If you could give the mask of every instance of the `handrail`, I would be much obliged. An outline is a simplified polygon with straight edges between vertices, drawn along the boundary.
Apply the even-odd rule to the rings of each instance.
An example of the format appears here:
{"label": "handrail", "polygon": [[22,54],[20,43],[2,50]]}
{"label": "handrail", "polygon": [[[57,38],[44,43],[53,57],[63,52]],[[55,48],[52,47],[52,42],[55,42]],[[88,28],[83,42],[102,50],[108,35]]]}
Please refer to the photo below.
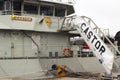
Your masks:
{"label": "handrail", "polygon": [[[115,50],[116,52],[120,54],[120,52],[114,45],[108,38],[106,35],[105,37],[105,35],[101,30],[94,22],[93,20],[88,17],[84,16],[81,17],[90,19],[91,22],[95,25],[98,30],[99,28],[99,30],[103,35],[103,37],[107,39],[107,40],[110,44]],[[116,58],[115,57],[115,59],[116,59]]]}
{"label": "handrail", "polygon": [[[70,27],[71,31],[72,29],[76,29],[78,32],[83,38],[88,45],[91,49],[97,58],[104,68],[106,72],[106,73],[110,75],[111,73],[112,67],[113,65],[114,55],[111,51],[101,39],[101,37],[100,37],[93,31],[93,27],[96,28],[98,28],[99,29],[97,25],[89,18],[84,16],[70,15],[72,16],[68,16],[68,19],[66,18],[64,25],[68,25],[66,26],[68,30]],[[103,35],[114,48],[116,49],[110,40],[101,32]],[[99,46],[95,46],[97,45],[98,42],[99,44]],[[96,38],[96,40],[98,41],[94,42]],[[100,47],[101,45],[101,49]],[[107,58],[108,57],[110,58]]]}
{"label": "handrail", "polygon": [[25,13],[25,11],[13,10],[15,11],[9,10],[3,10],[2,13],[3,15],[7,15],[11,14],[20,15]]}

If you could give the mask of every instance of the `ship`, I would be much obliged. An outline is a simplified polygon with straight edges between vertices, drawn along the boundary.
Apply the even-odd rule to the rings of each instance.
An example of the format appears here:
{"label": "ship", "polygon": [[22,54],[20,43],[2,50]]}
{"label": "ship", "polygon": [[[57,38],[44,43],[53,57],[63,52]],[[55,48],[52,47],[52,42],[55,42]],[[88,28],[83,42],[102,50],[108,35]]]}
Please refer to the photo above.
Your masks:
{"label": "ship", "polygon": [[[5,78],[16,78],[31,79],[50,78],[55,77],[55,72],[51,70],[54,69],[56,65],[59,66],[63,66],[63,65],[68,67],[70,72],[74,73],[81,72],[97,72],[101,73],[106,71],[104,69],[97,59],[91,50],[87,47],[86,43],[81,36],[77,31],[66,28],[64,24],[66,17],[75,13],[74,6],[74,0],[0,0],[0,79]],[[96,30],[94,27],[94,31]]]}

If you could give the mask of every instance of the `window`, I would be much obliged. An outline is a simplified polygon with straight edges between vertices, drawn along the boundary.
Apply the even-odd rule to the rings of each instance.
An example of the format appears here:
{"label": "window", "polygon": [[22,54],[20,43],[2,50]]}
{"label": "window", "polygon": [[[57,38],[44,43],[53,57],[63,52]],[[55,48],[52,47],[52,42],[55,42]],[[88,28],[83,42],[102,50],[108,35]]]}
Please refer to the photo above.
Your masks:
{"label": "window", "polygon": [[55,16],[62,17],[66,16],[65,15],[65,9],[64,8],[56,7],[55,10]]}
{"label": "window", "polygon": [[42,5],[41,4],[40,11],[41,16],[42,15],[53,16],[53,7],[52,6]]}
{"label": "window", "polygon": [[38,14],[38,5],[30,3],[25,3],[24,7],[24,11],[27,13],[32,14]]}
{"label": "window", "polygon": [[67,15],[69,15],[75,13],[73,6],[68,6],[67,11]]}
{"label": "window", "polygon": [[21,11],[21,2],[17,1],[14,1],[13,5],[14,5],[13,9],[14,7],[14,10]]}
{"label": "window", "polygon": [[14,1],[13,4],[14,14],[19,15],[21,14],[21,2],[19,1]]}
{"label": "window", "polygon": [[7,0],[4,2],[5,7],[4,5],[4,8],[5,10],[10,11],[12,10],[11,1]]}
{"label": "window", "polygon": [[3,0],[0,0],[0,10],[3,10]]}
{"label": "window", "polygon": [[12,14],[12,4],[10,0],[5,0],[4,3],[4,9],[3,14],[8,15],[8,14]]}

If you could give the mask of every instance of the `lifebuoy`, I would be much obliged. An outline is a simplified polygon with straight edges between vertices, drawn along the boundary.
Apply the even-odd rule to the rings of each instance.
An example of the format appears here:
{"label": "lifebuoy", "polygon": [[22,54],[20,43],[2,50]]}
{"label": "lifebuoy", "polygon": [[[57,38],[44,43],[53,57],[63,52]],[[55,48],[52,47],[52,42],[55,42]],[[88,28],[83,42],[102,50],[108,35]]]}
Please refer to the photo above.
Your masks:
{"label": "lifebuoy", "polygon": [[64,48],[63,53],[64,57],[65,55],[66,57],[71,56],[71,50],[68,48]]}

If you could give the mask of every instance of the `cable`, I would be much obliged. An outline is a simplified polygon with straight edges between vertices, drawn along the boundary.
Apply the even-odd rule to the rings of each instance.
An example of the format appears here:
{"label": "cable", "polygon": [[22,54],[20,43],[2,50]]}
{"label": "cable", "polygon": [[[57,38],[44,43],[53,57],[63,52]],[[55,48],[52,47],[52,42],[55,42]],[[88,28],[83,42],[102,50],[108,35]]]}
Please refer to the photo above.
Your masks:
{"label": "cable", "polygon": [[8,76],[10,75],[3,69],[1,65],[0,66],[1,70]]}
{"label": "cable", "polygon": [[40,52],[40,50],[39,45],[35,42],[33,38],[23,31],[22,31],[26,36],[30,38],[37,47],[37,49],[38,55]]}

